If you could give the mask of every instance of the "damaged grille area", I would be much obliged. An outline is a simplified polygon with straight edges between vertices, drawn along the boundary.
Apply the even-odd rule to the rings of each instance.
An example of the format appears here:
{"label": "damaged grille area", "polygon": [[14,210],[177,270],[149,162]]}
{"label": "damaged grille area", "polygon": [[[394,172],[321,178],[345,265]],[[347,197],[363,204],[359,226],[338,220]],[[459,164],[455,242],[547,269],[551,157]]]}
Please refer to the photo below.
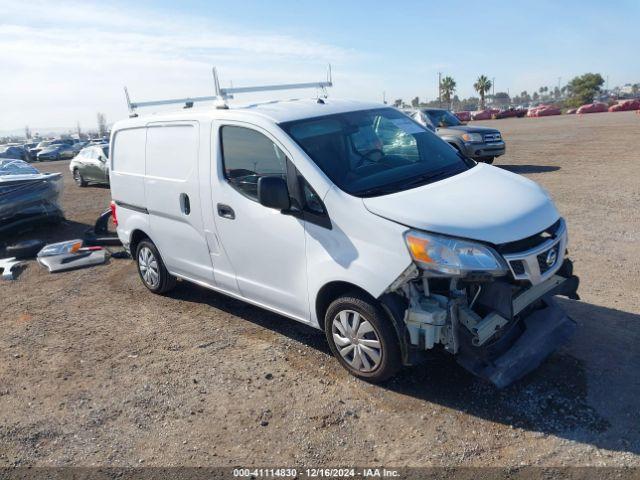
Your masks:
{"label": "damaged grille area", "polygon": [[523,275],[525,272],[524,263],[520,260],[514,260],[510,262],[510,266],[514,274],[519,275]]}
{"label": "damaged grille area", "polygon": [[517,253],[532,249],[546,242],[548,239],[556,237],[563,223],[562,219],[560,219],[544,230],[532,236],[519,240],[502,244],[496,246],[497,253],[506,254]]}
{"label": "damaged grille area", "polygon": [[567,242],[566,227],[564,221],[560,219],[544,231],[530,237],[498,246],[497,250],[501,253],[507,262],[515,280],[526,280],[535,285],[549,278],[561,265],[563,260]]}

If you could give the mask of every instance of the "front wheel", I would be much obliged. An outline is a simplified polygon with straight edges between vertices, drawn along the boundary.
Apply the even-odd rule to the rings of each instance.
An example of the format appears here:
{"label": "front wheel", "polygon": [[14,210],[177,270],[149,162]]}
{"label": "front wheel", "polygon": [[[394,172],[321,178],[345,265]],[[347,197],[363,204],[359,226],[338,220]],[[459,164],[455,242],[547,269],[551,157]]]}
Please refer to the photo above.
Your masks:
{"label": "front wheel", "polygon": [[147,239],[139,242],[136,252],[136,257],[138,272],[143,283],[148,289],[154,293],[162,294],[167,292],[174,288],[176,283],[176,278],[168,272],[154,243]]}
{"label": "front wheel", "polygon": [[73,177],[76,184],[80,187],[86,187],[87,183],[85,179],[84,179],[82,175],[77,168],[73,170]]}
{"label": "front wheel", "polygon": [[495,157],[484,157],[482,160],[484,163],[489,164],[493,164]]}
{"label": "front wheel", "polygon": [[331,303],[325,315],[325,332],[331,351],[345,369],[355,376],[374,383],[381,382],[393,376],[401,367],[401,355],[399,343],[396,333],[387,316],[377,304],[359,293],[355,292],[338,298]]}

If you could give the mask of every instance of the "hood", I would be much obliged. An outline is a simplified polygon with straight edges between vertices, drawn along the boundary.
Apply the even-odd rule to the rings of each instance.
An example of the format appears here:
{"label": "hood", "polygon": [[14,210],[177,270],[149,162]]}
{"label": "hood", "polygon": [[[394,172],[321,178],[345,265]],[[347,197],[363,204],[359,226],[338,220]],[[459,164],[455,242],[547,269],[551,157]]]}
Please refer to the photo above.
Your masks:
{"label": "hood", "polygon": [[559,215],[552,201],[541,187],[529,179],[493,166],[479,164],[465,172],[428,185],[388,195],[363,199],[365,207],[374,214],[410,227],[431,232],[498,244],[519,240],[540,232],[558,220]]}
{"label": "hood", "polygon": [[463,125],[458,126],[453,126],[436,128],[438,133],[480,133],[482,134],[499,132],[497,129],[488,127],[475,126]]}

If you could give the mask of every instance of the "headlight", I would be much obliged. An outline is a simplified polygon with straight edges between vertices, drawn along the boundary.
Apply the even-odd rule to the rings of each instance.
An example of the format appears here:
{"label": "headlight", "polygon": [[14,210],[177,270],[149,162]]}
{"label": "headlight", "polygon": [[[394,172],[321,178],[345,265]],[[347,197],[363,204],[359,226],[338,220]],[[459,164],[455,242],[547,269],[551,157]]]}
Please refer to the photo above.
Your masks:
{"label": "headlight", "polygon": [[482,135],[478,133],[466,133],[462,135],[462,139],[467,142],[482,143],[483,139]]}
{"label": "headlight", "polygon": [[471,272],[485,272],[496,276],[506,274],[507,266],[494,250],[479,243],[411,230],[405,233],[405,239],[410,253],[414,261],[422,268],[433,273],[449,276],[463,276]]}

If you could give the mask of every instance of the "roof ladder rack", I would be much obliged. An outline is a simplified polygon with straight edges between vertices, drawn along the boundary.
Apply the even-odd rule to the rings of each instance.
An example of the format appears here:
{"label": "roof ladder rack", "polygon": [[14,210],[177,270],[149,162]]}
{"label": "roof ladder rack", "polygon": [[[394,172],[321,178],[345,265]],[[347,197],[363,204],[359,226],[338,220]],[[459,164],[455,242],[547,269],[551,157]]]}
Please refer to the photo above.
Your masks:
{"label": "roof ladder rack", "polygon": [[327,97],[326,88],[333,86],[331,67],[329,64],[326,81],[303,83],[283,84],[256,86],[221,88],[216,68],[212,68],[215,95],[211,96],[192,97],[136,102],[131,101],[127,88],[124,87],[125,95],[129,112],[131,117],[137,116],[136,109],[146,107],[179,104],[183,104],[185,108],[190,108],[196,103],[214,101],[216,108],[223,109],[228,108],[227,100],[234,98],[234,94],[239,94],[257,92],[275,91],[316,88],[321,90],[323,97]]}

